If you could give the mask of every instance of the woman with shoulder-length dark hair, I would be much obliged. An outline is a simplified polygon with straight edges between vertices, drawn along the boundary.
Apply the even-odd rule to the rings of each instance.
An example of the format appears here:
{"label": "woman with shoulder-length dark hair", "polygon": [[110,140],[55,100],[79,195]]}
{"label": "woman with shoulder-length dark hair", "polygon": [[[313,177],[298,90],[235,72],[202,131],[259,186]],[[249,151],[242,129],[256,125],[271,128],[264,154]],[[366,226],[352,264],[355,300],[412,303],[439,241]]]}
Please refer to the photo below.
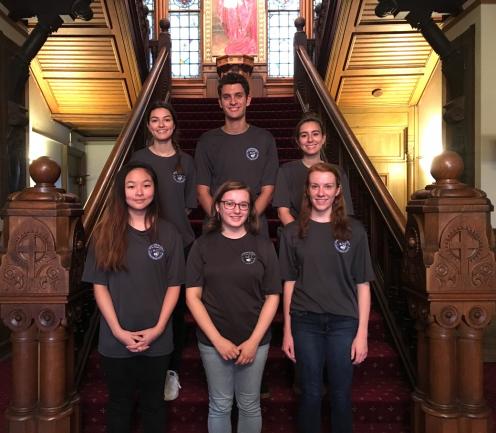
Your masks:
{"label": "woman with shoulder-length dark hair", "polygon": [[198,325],[197,336],[201,357],[206,373],[209,391],[208,433],[231,433],[231,407],[235,396],[239,411],[237,432],[260,433],[262,424],[260,404],[260,388],[263,371],[268,354],[270,335],[270,325],[277,310],[281,285],[277,258],[272,242],[264,236],[258,234],[258,218],[255,211],[253,194],[243,182],[227,181],[220,186],[213,199],[211,217],[207,225],[207,232],[195,241],[187,261],[186,301],[189,308]]}
{"label": "woman with shoulder-length dark hair", "polygon": [[160,218],[157,178],[152,168],[145,163],[131,162],[120,170],[113,185],[110,200],[93,234],[82,279],[93,283],[95,299],[101,313],[98,349],[101,355],[109,397],[107,409],[107,433],[130,433],[136,391],[139,391],[139,403],[144,433],[156,433],[165,429],[165,411],[162,393],[166,370],[173,347],[172,330],[169,320],[178,298],[181,285],[184,281],[184,260],[181,238],[175,227]]}
{"label": "woman with shoulder-length dark hair", "polygon": [[370,293],[369,282],[374,278],[365,230],[358,221],[347,216],[344,204],[339,170],[335,166],[325,163],[318,163],[309,168],[299,219],[285,226],[281,237],[280,256],[281,271],[284,282],[283,295],[284,329],[282,350],[295,363],[300,381],[301,392],[298,410],[298,433],[321,433],[321,388],[324,365],[327,369],[331,410],[331,431],[342,433],[352,433],[351,391],[353,364],[360,364],[367,357],[367,331],[370,307]]}
{"label": "woman with shoulder-length dark hair", "polygon": [[[297,160],[287,162],[280,167],[277,178],[272,205],[277,208],[279,219],[285,225],[297,219],[300,211],[305,182],[309,168],[315,164],[325,161],[326,132],[323,121],[317,114],[309,112],[305,114],[295,127],[294,137],[297,145],[302,153],[302,158]],[[347,175],[339,166],[333,165],[340,173],[342,191],[348,216],[354,213]]]}
{"label": "woman with shoulder-length dark hair", "polygon": [[[178,133],[178,120],[177,115],[172,105],[164,101],[156,101],[150,104],[146,116],[146,126],[151,136],[150,142],[148,146],[135,152],[131,157],[131,161],[141,161],[150,165],[157,174],[160,197],[159,203],[163,218],[172,223],[182,235],[185,258],[188,252],[195,237],[188,215],[192,209],[197,207],[195,171],[193,158],[180,148]],[[164,400],[174,400],[178,396],[180,387],[179,376],[181,358],[186,336],[186,326],[184,321],[185,307],[184,290],[182,290],[173,317],[174,343],[174,351],[171,358],[164,388]]]}

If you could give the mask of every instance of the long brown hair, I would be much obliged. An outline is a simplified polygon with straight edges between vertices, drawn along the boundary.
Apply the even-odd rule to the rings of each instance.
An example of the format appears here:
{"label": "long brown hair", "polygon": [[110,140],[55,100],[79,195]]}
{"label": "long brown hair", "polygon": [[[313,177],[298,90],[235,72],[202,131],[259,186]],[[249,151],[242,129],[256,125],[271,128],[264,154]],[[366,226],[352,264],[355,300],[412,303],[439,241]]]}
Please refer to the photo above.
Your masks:
{"label": "long brown hair", "polygon": [[[168,110],[170,112],[174,125],[174,130],[171,137],[172,146],[175,151],[177,156],[177,160],[175,170],[177,174],[184,174],[181,158],[181,149],[179,143],[179,133],[178,126],[177,115],[172,105],[164,101],[155,101],[150,104],[147,113],[146,117],[147,127],[149,124],[151,115],[153,110],[161,108]],[[152,141],[149,143],[153,143],[153,139]]]}
{"label": "long brown hair", "polygon": [[248,192],[250,201],[250,206],[248,216],[244,224],[245,229],[252,234],[258,234],[259,230],[259,220],[254,207],[254,196],[250,188],[245,183],[238,181],[226,181],[218,188],[213,198],[211,213],[211,216],[208,221],[206,227],[208,233],[213,232],[221,232],[222,228],[222,223],[220,215],[217,210],[216,205],[221,205],[222,198],[226,192],[234,190],[244,190]]}
{"label": "long brown hair", "polygon": [[[337,186],[341,187],[341,179],[339,171],[336,167],[328,163],[321,162],[313,165],[308,171],[305,186],[305,190],[303,196],[301,209],[298,220],[299,226],[299,237],[302,239],[306,237],[308,233],[309,225],[311,214],[312,206],[308,192],[310,187],[310,175],[315,172],[329,172],[334,174]],[[334,238],[341,240],[350,240],[352,235],[351,228],[346,212],[344,198],[341,190],[339,194],[335,198],[332,207],[331,221],[329,222]]]}
{"label": "long brown hair", "polygon": [[125,195],[125,180],[127,176],[132,170],[142,168],[151,176],[154,186],[154,197],[152,201],[146,209],[145,220],[145,226],[149,227],[148,234],[153,242],[158,236],[159,201],[157,176],[151,167],[147,164],[137,161],[133,161],[124,166],[117,174],[110,196],[109,202],[105,209],[101,218],[97,224],[92,236],[92,244],[94,249],[97,267],[102,270],[107,271],[120,271],[126,269],[125,259],[128,245],[127,240],[128,221],[129,215]]}

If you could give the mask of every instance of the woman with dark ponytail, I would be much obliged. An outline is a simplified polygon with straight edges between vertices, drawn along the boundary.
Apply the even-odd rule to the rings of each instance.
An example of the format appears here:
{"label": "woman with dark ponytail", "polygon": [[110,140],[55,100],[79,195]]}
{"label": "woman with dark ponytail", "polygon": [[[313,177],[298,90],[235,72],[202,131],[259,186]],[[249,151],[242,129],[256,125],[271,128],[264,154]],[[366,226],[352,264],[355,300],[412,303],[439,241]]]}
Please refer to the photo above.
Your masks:
{"label": "woman with dark ponytail", "polygon": [[[182,237],[185,257],[194,239],[194,234],[188,216],[191,209],[197,207],[196,194],[196,186],[194,162],[192,157],[180,149],[177,128],[177,116],[172,106],[164,101],[156,101],[150,105],[146,118],[146,124],[152,138],[149,146],[139,150],[132,155],[131,160],[144,162],[150,165],[157,174],[160,197],[160,208],[163,218],[175,225]],[[186,333],[184,319],[185,307],[184,291],[183,289],[173,317],[174,337],[174,344],[175,348],[171,360],[164,390],[164,400],[172,400],[177,398],[180,387],[178,373],[180,361]]]}
{"label": "woman with dark ponytail", "polygon": [[298,220],[288,223],[284,228],[281,239],[280,254],[281,273],[284,282],[283,297],[284,329],[282,350],[295,363],[300,382],[301,393],[298,410],[298,433],[321,433],[321,397],[323,370],[327,367],[329,398],[331,409],[331,432],[352,433],[352,419],[351,392],[353,365],[361,363],[367,357],[367,333],[370,305],[370,293],[369,282],[374,278],[368,246],[367,235],[362,225],[356,220],[346,215],[339,168],[328,163],[316,163],[309,168]]}

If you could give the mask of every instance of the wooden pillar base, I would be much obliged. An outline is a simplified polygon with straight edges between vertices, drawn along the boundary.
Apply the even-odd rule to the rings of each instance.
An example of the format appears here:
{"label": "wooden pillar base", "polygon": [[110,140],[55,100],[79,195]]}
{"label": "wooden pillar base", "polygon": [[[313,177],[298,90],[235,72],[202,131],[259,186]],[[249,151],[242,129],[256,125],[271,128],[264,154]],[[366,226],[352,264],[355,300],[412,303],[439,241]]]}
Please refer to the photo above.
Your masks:
{"label": "wooden pillar base", "polygon": [[10,433],[37,433],[36,420],[31,411],[29,414],[24,414],[19,411],[8,408],[5,413],[7,431]]}
{"label": "wooden pillar base", "polygon": [[71,419],[73,415],[73,407],[69,405],[66,409],[57,411],[57,413],[53,415],[47,413],[38,415],[38,433],[73,433],[71,430]]}

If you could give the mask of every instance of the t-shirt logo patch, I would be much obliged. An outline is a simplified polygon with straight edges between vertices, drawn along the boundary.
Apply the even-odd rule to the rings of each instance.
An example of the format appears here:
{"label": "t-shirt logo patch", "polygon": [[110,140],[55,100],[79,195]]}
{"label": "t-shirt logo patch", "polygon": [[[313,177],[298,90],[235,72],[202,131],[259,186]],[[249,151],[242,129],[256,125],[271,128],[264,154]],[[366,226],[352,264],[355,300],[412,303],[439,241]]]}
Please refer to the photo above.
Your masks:
{"label": "t-shirt logo patch", "polygon": [[155,260],[159,260],[165,255],[165,251],[164,247],[159,244],[156,243],[152,244],[148,247],[148,254],[151,259]]}
{"label": "t-shirt logo patch", "polygon": [[257,257],[255,252],[251,251],[246,251],[248,252],[243,252],[241,255],[241,261],[245,264],[254,264],[256,261]]}
{"label": "t-shirt logo patch", "polygon": [[176,183],[184,183],[186,180],[186,175],[184,174],[179,173],[176,171],[174,171],[172,175],[173,179]]}
{"label": "t-shirt logo patch", "polygon": [[249,160],[253,161],[258,159],[259,155],[259,151],[257,148],[251,147],[246,150],[246,156]]}
{"label": "t-shirt logo patch", "polygon": [[351,246],[350,242],[348,240],[342,241],[344,240],[335,240],[334,245],[336,249],[338,252],[343,254],[348,252],[350,250]]}

